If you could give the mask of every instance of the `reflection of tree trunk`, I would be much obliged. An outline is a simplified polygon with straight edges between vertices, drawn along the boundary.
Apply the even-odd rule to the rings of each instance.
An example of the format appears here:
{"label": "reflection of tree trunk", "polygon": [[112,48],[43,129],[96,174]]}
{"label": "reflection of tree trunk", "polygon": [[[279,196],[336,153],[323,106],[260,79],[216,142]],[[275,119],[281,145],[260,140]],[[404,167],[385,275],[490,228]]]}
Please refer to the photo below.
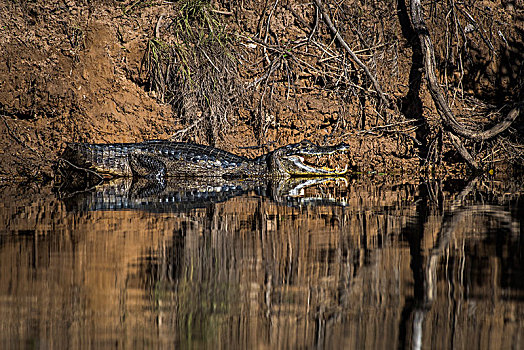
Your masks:
{"label": "reflection of tree trunk", "polygon": [[447,133],[456,149],[466,161],[473,169],[480,169],[477,163],[469,153],[458,136],[477,141],[481,141],[493,138],[507,129],[519,115],[521,104],[511,110],[503,120],[488,130],[483,131],[479,131],[468,129],[456,119],[444,96],[444,94],[438,82],[435,71],[435,62],[434,51],[429,30],[424,20],[422,6],[420,0],[411,0],[411,19],[412,25],[418,35],[423,55],[426,79],[429,91],[441,117],[442,125],[448,131]]}
{"label": "reflection of tree trunk", "polygon": [[408,241],[411,259],[410,265],[413,276],[414,285],[413,298],[406,298],[401,317],[399,328],[399,348],[405,349],[407,345],[408,326],[414,312],[420,308],[424,298],[424,283],[423,260],[421,249],[421,242],[424,235],[424,229],[429,212],[428,204],[429,198],[429,192],[426,184],[420,184],[418,191],[418,195],[415,199],[416,204],[416,216],[412,224],[408,225],[404,231],[404,236]]}

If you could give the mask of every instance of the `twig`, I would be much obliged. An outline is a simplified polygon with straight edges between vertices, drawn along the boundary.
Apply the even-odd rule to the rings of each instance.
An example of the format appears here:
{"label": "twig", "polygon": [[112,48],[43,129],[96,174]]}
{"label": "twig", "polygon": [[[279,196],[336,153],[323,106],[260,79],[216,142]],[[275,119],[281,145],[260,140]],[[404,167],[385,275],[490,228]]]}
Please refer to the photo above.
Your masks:
{"label": "twig", "polygon": [[332,56],[323,58],[318,61],[318,63],[323,63],[330,60],[335,59],[340,59],[341,56],[344,56],[340,54],[341,55]]}
{"label": "twig", "polygon": [[6,120],[4,115],[1,115],[7,130],[8,134],[19,143],[23,146],[27,148],[33,152],[39,155],[41,154],[38,152],[30,146],[28,145],[15,135],[9,126]]}
{"label": "twig", "polygon": [[[368,134],[377,135],[379,134],[373,131],[388,128],[394,126],[406,124],[415,122],[419,121],[415,119],[411,119],[409,120],[403,121],[386,125],[375,126],[375,127],[365,130],[359,130],[354,132],[350,132],[342,135],[341,137],[349,136],[353,134],[353,135]],[[407,130],[385,130],[386,133],[397,133],[402,135],[410,139],[415,143],[419,145],[421,144],[420,141],[410,135],[405,133],[411,131],[410,129]]]}
{"label": "twig", "polygon": [[211,9],[212,12],[223,15],[232,15],[235,14],[231,11],[225,11],[213,9]]}
{"label": "twig", "polygon": [[390,43],[381,43],[383,44],[376,45],[372,47],[365,48],[360,50],[354,51],[355,54],[363,53],[369,51],[375,50],[383,47],[388,45]]}
{"label": "twig", "polygon": [[271,61],[269,69],[267,69],[265,74],[263,76],[248,84],[247,87],[250,88],[257,85],[262,81],[267,81],[273,73],[278,67],[278,63],[279,63],[283,55],[283,52],[279,57]]}
{"label": "twig", "polygon": [[[468,11],[459,7],[457,7],[458,10],[463,13],[468,20],[473,24],[475,28],[479,29],[485,34],[487,34],[484,28],[480,27]],[[486,36],[481,34],[480,32],[480,36],[482,39],[494,54],[496,55],[496,51],[491,42]]]}
{"label": "twig", "polygon": [[383,103],[387,108],[391,104],[383,92],[378,82],[369,70],[367,66],[361,61],[351,49],[342,37],[339,32],[334,25],[329,16],[323,7],[320,0],[314,0],[316,5],[321,12],[324,20],[339,42],[353,59],[357,65],[363,69],[375,88],[375,89]]}
{"label": "twig", "polygon": [[70,167],[76,170],[80,171],[84,171],[93,175],[102,181],[104,180],[103,176],[102,176],[95,171],[92,170],[87,168],[80,167],[74,164],[63,158],[59,158],[59,163],[61,162],[65,163]]}
{"label": "twig", "polygon": [[205,57],[216,71],[219,73],[220,73],[220,69],[214,64],[207,54],[204,49],[203,49],[199,46],[198,46]]}
{"label": "twig", "polygon": [[459,137],[452,133],[453,132],[448,131],[447,134],[455,148],[472,169],[476,171],[480,170],[478,163],[476,162],[467,150],[462,142]]}
{"label": "twig", "polygon": [[370,129],[371,130],[386,128],[393,126],[395,126],[404,124],[413,123],[419,121],[416,119],[411,119],[403,121],[394,123],[393,123],[386,125],[382,125],[376,126]]}
{"label": "twig", "polygon": [[309,24],[294,10],[293,10],[292,6],[288,4],[289,5],[284,5],[285,8],[291,12],[294,16],[304,27],[308,28],[309,26]]}
{"label": "twig", "polygon": [[162,20],[164,16],[163,14],[161,15],[160,15],[155,27],[155,38],[159,38],[160,37],[159,34],[160,25]]}
{"label": "twig", "polygon": [[314,25],[312,29],[310,34],[308,36],[307,41],[308,43],[308,45],[311,40],[318,26],[319,10],[318,6],[316,6],[315,9],[315,20]]}
{"label": "twig", "polygon": [[236,148],[241,149],[259,149],[261,148],[270,146],[275,144],[277,142],[275,141],[270,141],[261,145],[249,146],[239,146]]}

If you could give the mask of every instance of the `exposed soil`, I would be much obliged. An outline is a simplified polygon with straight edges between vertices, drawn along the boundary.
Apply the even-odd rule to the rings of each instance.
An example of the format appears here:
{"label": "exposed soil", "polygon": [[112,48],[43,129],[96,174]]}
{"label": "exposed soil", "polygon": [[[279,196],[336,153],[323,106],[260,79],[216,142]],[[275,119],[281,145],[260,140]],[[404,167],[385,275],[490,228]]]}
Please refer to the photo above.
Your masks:
{"label": "exposed soil", "polygon": [[[16,179],[48,179],[53,177],[52,165],[67,142],[137,142],[149,139],[165,139],[191,124],[191,117],[178,115],[179,111],[168,103],[162,103],[156,91],[150,91],[142,64],[148,43],[154,35],[160,16],[170,13],[172,4],[165,2],[125,1],[84,1],[62,0],[25,2],[27,1],[0,1],[0,115],[0,179],[4,181]],[[427,168],[413,139],[418,138],[417,129],[405,127],[402,119],[381,120],[376,112],[377,100],[360,73],[349,73],[354,85],[342,84],[334,76],[331,82],[316,70],[330,70],[330,56],[342,52],[332,38],[332,34],[321,20],[316,20],[314,4],[303,1],[260,2],[219,0],[212,4],[218,17],[230,32],[236,46],[235,56],[239,57],[238,80],[243,91],[215,142],[217,146],[238,154],[254,156],[273,148],[307,138],[318,143],[348,142],[354,149],[347,157],[337,159],[358,171],[397,172],[418,172]],[[442,81],[456,97],[452,106],[466,119],[476,110],[469,101],[481,100],[498,108],[502,103],[522,100],[524,12],[522,1],[491,2],[482,0],[476,7],[475,17],[485,32],[476,30],[468,38],[468,55],[460,56],[452,45],[446,50],[446,41],[449,35],[443,19],[434,16],[429,22],[435,41],[437,59],[441,64]],[[372,69],[395,106],[382,115],[397,115],[395,109],[403,111],[406,118],[420,119],[422,115],[428,123],[418,127],[429,129],[428,135],[438,135],[438,114],[426,89],[414,92],[412,81],[421,79],[411,44],[415,39],[402,24],[401,7],[403,1],[363,5],[356,1],[345,1],[334,14],[346,39]],[[268,68],[266,61],[276,53],[245,38],[253,38],[276,47],[306,36],[316,27],[316,35],[333,51],[321,57],[321,50],[310,43],[311,60],[316,66],[294,66],[291,58],[278,67],[278,73],[251,89],[248,84],[264,76]],[[445,172],[462,171],[466,168],[444,139],[444,162],[436,170]],[[207,143],[201,132],[189,130],[182,140]],[[428,6],[427,13],[436,10]],[[266,145],[259,148],[244,147]]]}

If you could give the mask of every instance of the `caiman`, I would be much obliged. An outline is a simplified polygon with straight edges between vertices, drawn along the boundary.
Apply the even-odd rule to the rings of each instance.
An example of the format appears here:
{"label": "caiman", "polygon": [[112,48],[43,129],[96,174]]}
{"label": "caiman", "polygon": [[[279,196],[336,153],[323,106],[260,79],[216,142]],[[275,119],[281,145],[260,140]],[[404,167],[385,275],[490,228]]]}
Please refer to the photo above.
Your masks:
{"label": "caiman", "polygon": [[79,169],[91,171],[103,177],[142,177],[159,179],[165,177],[218,177],[235,178],[258,177],[275,177],[284,178],[296,176],[304,177],[317,176],[337,176],[344,175],[348,169],[338,170],[310,165],[305,162],[305,157],[324,156],[339,152],[345,152],[349,150],[349,145],[341,144],[334,146],[319,146],[307,140],[282,147],[256,158],[249,158],[241,156],[216,148],[198,144],[173,142],[161,140],[153,140],[138,143],[91,144],[87,143],[68,143],[61,157],[67,164]]}

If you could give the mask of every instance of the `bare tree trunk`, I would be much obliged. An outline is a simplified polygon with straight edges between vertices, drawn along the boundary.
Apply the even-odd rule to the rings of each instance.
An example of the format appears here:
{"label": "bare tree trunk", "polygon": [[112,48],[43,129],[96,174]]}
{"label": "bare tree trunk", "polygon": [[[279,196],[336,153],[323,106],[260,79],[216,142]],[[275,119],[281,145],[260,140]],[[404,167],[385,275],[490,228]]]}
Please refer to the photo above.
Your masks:
{"label": "bare tree trunk", "polygon": [[424,20],[421,0],[411,0],[411,19],[412,25],[418,36],[421,44],[424,60],[425,73],[429,91],[440,115],[442,119],[442,123],[446,130],[454,146],[468,164],[475,170],[479,170],[479,165],[469,153],[458,136],[477,141],[481,141],[493,138],[500,134],[508,128],[518,116],[522,107],[522,102],[513,108],[503,120],[489,129],[484,131],[479,131],[468,129],[456,119],[445,98],[442,90],[438,82],[435,72],[435,62],[434,51],[430,36],[430,33]]}
{"label": "bare tree trunk", "polygon": [[420,0],[411,0],[411,14],[412,24],[419,37],[423,51],[426,77],[428,84],[428,88],[445,125],[449,129],[451,129],[454,134],[466,138],[478,141],[490,139],[498,135],[509,127],[519,114],[520,105],[516,107],[508,113],[504,120],[487,130],[480,132],[468,129],[463,125],[457,121],[446,101],[437,79],[435,72],[435,64],[434,51],[429,31],[423,18],[423,12]]}

